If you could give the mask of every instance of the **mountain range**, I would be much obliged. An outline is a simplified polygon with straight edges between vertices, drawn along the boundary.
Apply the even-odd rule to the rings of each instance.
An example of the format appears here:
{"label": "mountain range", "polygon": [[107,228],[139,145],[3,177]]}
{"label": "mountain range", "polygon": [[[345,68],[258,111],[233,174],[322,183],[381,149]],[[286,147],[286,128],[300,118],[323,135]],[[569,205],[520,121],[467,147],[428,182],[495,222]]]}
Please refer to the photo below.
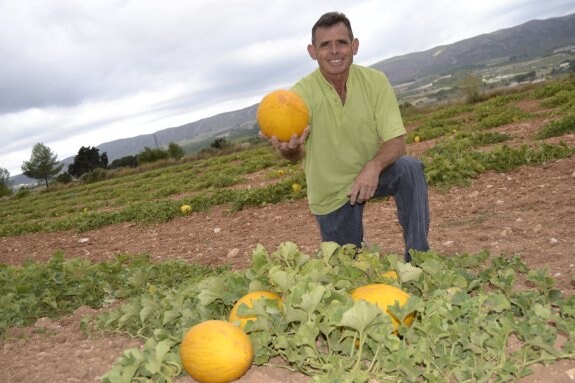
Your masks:
{"label": "mountain range", "polygon": [[[417,52],[391,58],[375,63],[372,67],[385,72],[393,86],[414,81],[432,75],[440,76],[464,70],[471,70],[484,67],[496,59],[514,59],[526,61],[534,58],[553,54],[558,49],[568,47],[575,51],[575,14],[543,20],[532,20],[518,26],[484,34],[447,45],[440,46],[421,52]],[[101,154],[106,152],[110,162],[121,157],[138,154],[146,147],[166,146],[171,142],[186,143],[212,140],[219,136],[231,134],[236,130],[251,129],[257,132],[256,115],[258,103],[246,108],[220,114],[183,125],[160,130],[154,133],[102,143],[97,146]],[[36,181],[21,175],[12,177],[13,184],[33,183]],[[73,163],[74,156],[61,161],[66,164]]]}
{"label": "mountain range", "polygon": [[373,65],[373,67],[382,71],[386,74],[393,85],[411,81],[434,74],[443,75],[459,70],[485,67],[489,61],[502,58],[532,59],[533,57],[550,55],[559,48],[575,44],[575,14],[566,16],[542,20],[532,20],[517,26],[463,40],[449,45],[439,46],[423,52],[412,53],[384,60]]}

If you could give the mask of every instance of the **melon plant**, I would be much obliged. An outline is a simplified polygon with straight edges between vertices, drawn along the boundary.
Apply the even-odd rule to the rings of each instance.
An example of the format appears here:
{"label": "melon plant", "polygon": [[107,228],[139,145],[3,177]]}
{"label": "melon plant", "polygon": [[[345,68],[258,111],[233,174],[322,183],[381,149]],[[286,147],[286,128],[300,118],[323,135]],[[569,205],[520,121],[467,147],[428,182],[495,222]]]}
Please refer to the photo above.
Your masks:
{"label": "melon plant", "polygon": [[194,326],[186,332],[180,346],[180,355],[183,367],[190,376],[200,383],[227,383],[236,380],[246,373],[252,363],[253,351],[250,339],[243,331],[232,323],[221,320],[208,320]]}
{"label": "melon plant", "polygon": [[293,134],[300,136],[309,123],[309,114],[307,106],[301,97],[295,92],[288,90],[276,90],[266,95],[259,104],[256,115],[256,119],[263,134],[270,138],[274,136],[280,141],[289,141]]}
{"label": "melon plant", "polygon": [[[412,254],[412,264],[402,263],[403,255],[379,253],[368,248],[356,255],[356,248],[324,242],[316,254],[310,255],[301,252],[295,243],[280,244],[277,251],[269,253],[260,245],[254,250],[251,266],[244,270],[230,270],[194,283],[181,283],[146,293],[126,305],[102,314],[97,328],[128,332],[146,339],[143,349],[129,349],[119,358],[113,369],[102,378],[103,383],[138,381],[172,382],[181,369],[197,360],[201,370],[222,362],[235,347],[211,340],[199,343],[197,357],[178,352],[189,348],[188,341],[181,342],[183,330],[204,322],[228,317],[231,309],[248,291],[273,291],[283,298],[281,315],[275,315],[277,308],[270,300],[256,300],[251,308],[240,305],[238,314],[266,315],[263,319],[236,329],[250,337],[255,365],[279,364],[307,375],[317,382],[343,381],[361,383],[372,381],[390,382],[489,381],[512,382],[530,373],[530,366],[541,361],[548,363],[562,359],[575,359],[575,297],[554,289],[552,277],[545,271],[528,270],[519,257],[491,256],[487,253],[442,256],[432,252]],[[354,299],[349,293],[373,284],[388,284],[410,294],[405,303],[395,289],[388,304],[370,304],[364,299]],[[412,315],[419,319],[408,326],[399,325],[394,332],[393,321],[385,309],[402,321]],[[397,279],[383,276],[390,271],[396,271]],[[234,366],[242,364],[232,360],[225,365]],[[531,285],[526,290],[523,280]]]}
{"label": "melon plant", "polygon": [[257,315],[249,314],[241,314],[239,309],[243,304],[248,308],[252,308],[255,301],[262,299],[266,299],[274,301],[279,309],[282,309],[283,305],[281,297],[275,293],[268,291],[254,291],[245,295],[236,302],[231,311],[229,317],[229,321],[232,322],[239,321],[240,327],[243,329],[249,321],[254,321],[257,319]]}

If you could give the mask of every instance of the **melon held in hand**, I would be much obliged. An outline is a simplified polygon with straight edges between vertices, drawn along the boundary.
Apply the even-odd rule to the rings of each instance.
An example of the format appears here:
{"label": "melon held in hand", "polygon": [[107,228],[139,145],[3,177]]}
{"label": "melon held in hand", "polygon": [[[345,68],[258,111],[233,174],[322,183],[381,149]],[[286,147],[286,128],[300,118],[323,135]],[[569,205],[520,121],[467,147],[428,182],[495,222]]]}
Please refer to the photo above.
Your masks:
{"label": "melon held in hand", "polygon": [[180,346],[180,355],[183,367],[189,375],[199,383],[229,383],[243,376],[251,366],[253,358],[253,350],[250,338],[240,328],[229,322],[221,320],[209,320],[198,324],[189,329],[185,335]]}
{"label": "melon held in hand", "polygon": [[300,136],[309,123],[309,113],[306,105],[302,98],[295,92],[288,90],[276,90],[266,95],[259,104],[256,116],[260,129],[264,135],[270,138],[274,136],[280,141],[289,141],[293,134]]}

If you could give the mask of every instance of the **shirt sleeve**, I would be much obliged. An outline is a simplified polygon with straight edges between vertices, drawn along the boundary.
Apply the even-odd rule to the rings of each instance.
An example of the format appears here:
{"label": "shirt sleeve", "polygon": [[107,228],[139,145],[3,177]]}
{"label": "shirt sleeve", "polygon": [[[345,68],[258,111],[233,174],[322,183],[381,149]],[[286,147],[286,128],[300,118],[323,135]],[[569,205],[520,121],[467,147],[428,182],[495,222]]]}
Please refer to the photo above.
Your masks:
{"label": "shirt sleeve", "polygon": [[392,86],[386,76],[381,72],[379,72],[378,79],[373,82],[378,84],[375,89],[375,93],[374,97],[375,103],[374,107],[375,117],[377,124],[377,131],[380,138],[384,142],[402,135],[406,133],[396,96]]}

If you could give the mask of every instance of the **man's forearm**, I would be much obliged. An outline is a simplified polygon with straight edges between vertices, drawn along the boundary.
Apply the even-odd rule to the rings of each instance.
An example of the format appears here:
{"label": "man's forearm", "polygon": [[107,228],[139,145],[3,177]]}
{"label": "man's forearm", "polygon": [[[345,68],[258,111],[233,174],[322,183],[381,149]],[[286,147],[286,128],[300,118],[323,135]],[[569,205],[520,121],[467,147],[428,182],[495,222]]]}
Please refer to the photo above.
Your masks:
{"label": "man's forearm", "polygon": [[369,161],[375,163],[381,172],[392,164],[398,159],[405,154],[405,148],[404,135],[389,140],[382,144],[380,149],[372,159],[373,160]]}

